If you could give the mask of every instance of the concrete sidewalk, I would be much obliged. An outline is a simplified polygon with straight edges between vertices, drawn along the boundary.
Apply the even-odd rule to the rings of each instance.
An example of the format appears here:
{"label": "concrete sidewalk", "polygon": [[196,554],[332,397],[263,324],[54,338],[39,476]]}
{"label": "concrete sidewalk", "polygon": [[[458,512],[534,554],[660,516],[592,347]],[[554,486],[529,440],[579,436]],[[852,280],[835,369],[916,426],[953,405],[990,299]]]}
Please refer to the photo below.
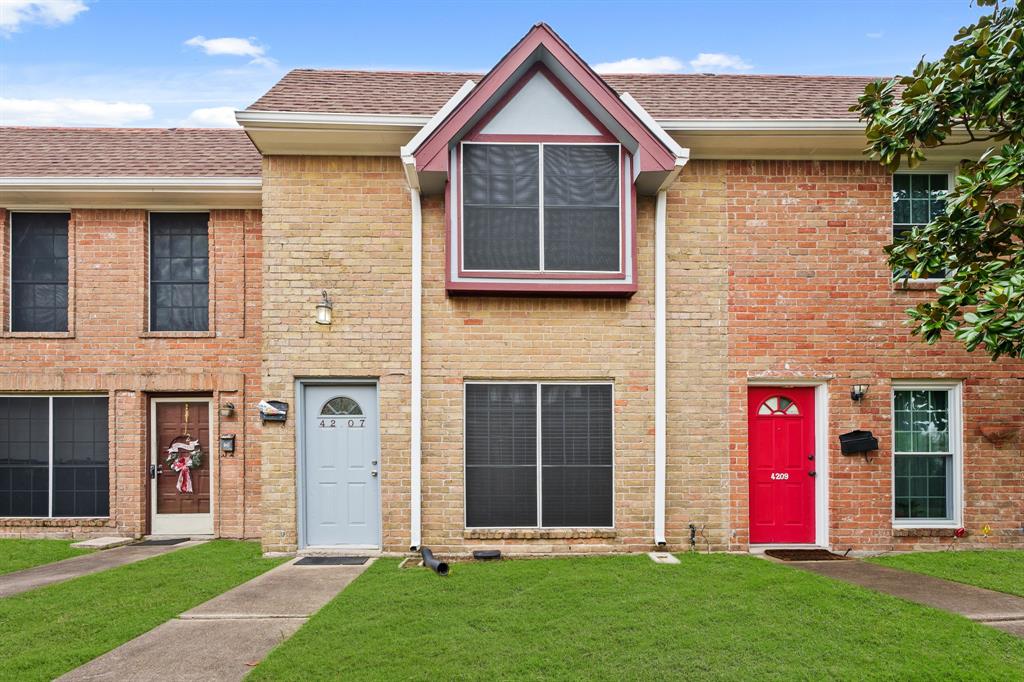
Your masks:
{"label": "concrete sidewalk", "polygon": [[[366,564],[354,566],[296,566],[294,560],[276,568],[203,604],[66,674],[59,680],[130,680],[137,682],[164,680],[241,680],[272,648],[292,635],[317,611],[334,597],[374,562],[370,558]],[[187,655],[176,655],[177,651],[187,651]]]}
{"label": "concrete sidewalk", "polygon": [[916,573],[856,560],[844,561],[786,562],[786,565],[888,594],[910,601],[962,615],[970,619],[1005,631],[1024,639],[1024,598]]}
{"label": "concrete sidewalk", "polygon": [[160,545],[154,546],[128,545],[112,549],[99,551],[2,575],[0,579],[0,597],[6,597],[33,589],[136,562],[187,547],[195,546],[205,542],[201,541],[188,541],[175,545]]}

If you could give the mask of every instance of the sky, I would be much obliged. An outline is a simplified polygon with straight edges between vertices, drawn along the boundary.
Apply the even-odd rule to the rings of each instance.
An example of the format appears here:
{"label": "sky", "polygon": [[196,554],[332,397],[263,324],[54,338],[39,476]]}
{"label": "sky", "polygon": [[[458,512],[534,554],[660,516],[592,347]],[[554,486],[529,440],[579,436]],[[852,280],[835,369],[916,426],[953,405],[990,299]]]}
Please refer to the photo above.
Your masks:
{"label": "sky", "polygon": [[959,27],[974,22],[981,11],[966,0],[715,0],[664,2],[527,0],[516,2],[348,2],[321,0],[0,0],[0,125],[232,126],[234,110],[247,107],[291,68],[337,68],[403,70],[486,71],[537,21],[546,21],[590,64],[602,72],[699,72],[862,75],[880,76],[910,72],[919,59],[940,57]]}

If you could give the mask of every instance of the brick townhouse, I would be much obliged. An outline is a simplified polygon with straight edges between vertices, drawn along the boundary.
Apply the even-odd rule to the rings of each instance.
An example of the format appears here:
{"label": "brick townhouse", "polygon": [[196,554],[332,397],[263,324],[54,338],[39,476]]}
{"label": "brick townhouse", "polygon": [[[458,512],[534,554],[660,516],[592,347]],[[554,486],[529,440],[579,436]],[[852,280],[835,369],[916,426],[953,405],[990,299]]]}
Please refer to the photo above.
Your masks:
{"label": "brick townhouse", "polygon": [[[848,110],[869,78],[715,75],[597,75],[558,35],[539,23],[486,74],[294,70],[237,117],[244,131],[13,129],[0,131],[0,206],[5,207],[0,380],[0,534],[179,534],[261,538],[266,551],[432,548],[455,553],[488,547],[529,554],[801,545],[860,550],[1024,545],[1024,362],[967,353],[954,342],[926,346],[909,335],[903,310],[933,294],[937,282],[894,279],[881,247],[941,209],[956,163],[971,147],[934,154],[923,168],[891,174],[863,157],[863,127]],[[839,436],[867,430],[878,441],[844,455]]]}

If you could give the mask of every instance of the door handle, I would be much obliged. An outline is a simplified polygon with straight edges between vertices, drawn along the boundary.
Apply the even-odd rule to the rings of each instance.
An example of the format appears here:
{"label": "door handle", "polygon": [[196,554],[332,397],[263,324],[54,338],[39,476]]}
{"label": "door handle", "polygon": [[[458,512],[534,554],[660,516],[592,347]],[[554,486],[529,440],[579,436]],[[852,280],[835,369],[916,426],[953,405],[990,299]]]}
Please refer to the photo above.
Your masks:
{"label": "door handle", "polygon": [[809,461],[813,461],[815,459],[815,455],[813,454],[811,454],[807,457]]}
{"label": "door handle", "polygon": [[151,479],[155,479],[157,474],[157,468],[155,464],[151,464],[149,468],[149,476]]}
{"label": "door handle", "polygon": [[376,470],[372,470],[370,473],[372,477],[376,477],[378,476],[378,472]]}
{"label": "door handle", "polygon": [[808,472],[808,475],[812,477],[816,477],[816,471],[812,471],[814,470]]}

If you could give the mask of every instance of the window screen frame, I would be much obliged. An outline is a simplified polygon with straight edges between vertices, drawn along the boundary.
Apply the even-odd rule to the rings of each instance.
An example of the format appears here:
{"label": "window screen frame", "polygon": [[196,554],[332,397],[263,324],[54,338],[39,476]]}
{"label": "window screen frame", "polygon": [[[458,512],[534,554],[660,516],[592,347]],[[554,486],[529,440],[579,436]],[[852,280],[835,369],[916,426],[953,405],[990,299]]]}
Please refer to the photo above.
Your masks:
{"label": "window screen frame", "polygon": [[[615,385],[613,381],[601,380],[552,381],[482,380],[468,380],[463,382],[463,525],[466,530],[478,531],[501,530],[614,530],[617,522],[616,503],[616,438]],[[468,435],[467,422],[467,387],[471,385],[501,385],[534,386],[536,391],[536,437],[535,448],[537,524],[529,526],[468,526],[468,488],[466,484]],[[611,391],[611,442],[612,446],[611,459],[611,525],[605,526],[543,526],[543,445],[542,434],[543,428],[542,413],[543,409],[542,394],[543,387],[556,385],[609,386]]]}
{"label": "window screen frame", "polygon": [[[215,278],[214,249],[214,215],[211,209],[195,209],[193,210],[174,210],[148,211],[146,215],[146,229],[145,244],[146,248],[145,269],[145,319],[143,323],[143,334],[147,336],[159,336],[212,337],[216,335],[215,320]],[[152,218],[153,214],[190,214],[207,216],[207,328],[203,330],[153,330],[153,245]]]}
{"label": "window screen frame", "polygon": [[[47,434],[48,461],[47,465],[48,471],[47,512],[46,516],[0,516],[4,519],[24,519],[36,521],[41,521],[57,519],[112,519],[111,511],[110,496],[112,490],[111,468],[113,460],[113,441],[110,436],[110,430],[112,422],[110,415],[111,398],[107,393],[70,393],[66,394],[34,393],[0,393],[0,398],[11,399],[17,399],[42,398],[47,400],[48,417]],[[108,510],[107,516],[57,516],[53,515],[54,505],[54,400],[62,398],[99,398],[107,400],[107,444]]]}
{"label": "window screen frame", "polygon": [[[3,228],[4,245],[6,252],[0,268],[3,272],[3,283],[6,287],[0,307],[2,307],[3,336],[31,338],[73,338],[75,334],[75,245],[76,241],[74,213],[71,209],[59,208],[52,209],[8,210],[6,222],[0,222],[0,228]],[[17,331],[13,329],[14,315],[14,224],[18,214],[64,214],[68,217],[67,230],[67,292],[66,329],[59,331]]]}
{"label": "window screen frame", "polygon": [[[458,156],[458,224],[457,263],[459,276],[468,278],[509,277],[528,279],[613,279],[625,277],[627,255],[626,212],[635,203],[630,189],[624,185],[624,149],[618,141],[598,141],[574,139],[570,136],[565,139],[551,140],[464,140],[459,143]],[[465,149],[466,145],[495,145],[536,146],[538,150],[538,270],[493,269],[467,269],[465,265],[465,194],[464,189]],[[611,146],[617,149],[617,172],[618,210],[617,233],[618,237],[617,266],[616,270],[557,270],[545,268],[544,195],[544,150],[546,146]]]}
{"label": "window screen frame", "polygon": [[[903,529],[932,528],[955,529],[962,526],[963,516],[963,425],[962,384],[958,382],[928,381],[893,381],[890,393],[890,428],[891,450],[890,474],[891,478],[890,493],[890,513],[893,527]],[[896,456],[935,456],[939,454],[951,458],[946,475],[952,479],[946,486],[951,499],[948,503],[952,511],[950,518],[897,518],[896,513]],[[895,399],[896,393],[905,391],[945,391],[947,395],[949,444],[950,453],[918,453],[896,452],[896,420]]]}
{"label": "window screen frame", "polygon": [[[896,175],[945,175],[947,179],[947,192],[952,190],[955,180],[956,170],[947,168],[919,168],[911,169],[901,168],[890,174],[890,195],[895,192]],[[924,224],[918,223],[897,223],[895,219],[894,202],[890,202],[889,210],[890,224],[889,241],[895,243],[897,228],[912,228]],[[944,277],[927,276],[918,278],[912,281],[918,282],[935,283],[943,281]],[[910,277],[902,277],[893,272],[894,279],[900,282],[909,281]]]}

